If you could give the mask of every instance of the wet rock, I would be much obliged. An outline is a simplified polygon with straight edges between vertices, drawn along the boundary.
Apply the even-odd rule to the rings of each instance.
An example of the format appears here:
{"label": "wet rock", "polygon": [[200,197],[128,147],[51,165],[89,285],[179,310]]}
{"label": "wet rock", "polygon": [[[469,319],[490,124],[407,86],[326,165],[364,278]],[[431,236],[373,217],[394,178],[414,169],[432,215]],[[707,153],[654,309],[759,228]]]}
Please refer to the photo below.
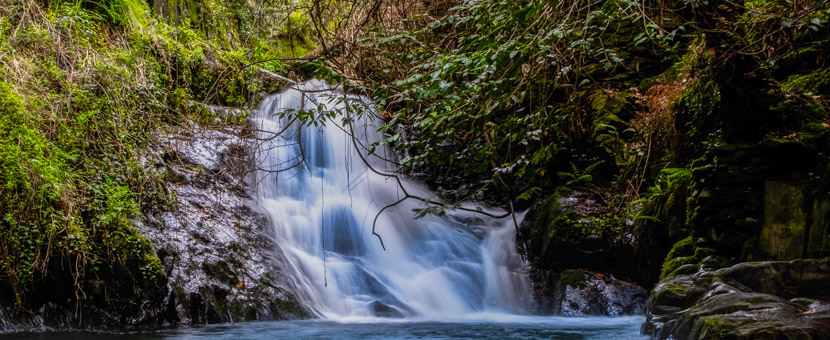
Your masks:
{"label": "wet rock", "polygon": [[[75,288],[71,283],[74,278],[68,275],[62,267],[71,264],[58,260],[53,260],[48,263],[43,275],[27,297],[19,305],[0,294],[0,333],[37,332],[78,328],[91,329],[115,329],[156,327],[169,317],[166,308],[167,280],[160,271],[153,277],[138,277],[126,267],[104,267],[96,276],[88,275],[78,282],[82,288],[77,298]],[[147,242],[148,252],[151,248],[147,240],[142,238],[139,242]]]}
{"label": "wet rock", "polygon": [[169,178],[175,198],[175,210],[150,213],[145,221],[139,224],[139,230],[151,240],[163,264],[169,280],[169,303],[173,314],[164,324],[197,324],[307,317],[308,313],[295,299],[291,283],[283,274],[281,257],[278,246],[274,241],[270,222],[255,210],[255,206],[248,195],[249,189],[243,180],[248,170],[250,141],[239,137],[239,131],[229,130],[203,129],[194,124],[190,129],[171,135],[158,137],[158,145],[161,171]]}
{"label": "wet rock", "polygon": [[726,268],[718,269],[720,262],[714,258],[708,258],[700,265],[700,271],[687,275],[676,275],[660,283],[654,290],[649,300],[647,319],[641,331],[662,340],[670,338],[681,340],[692,339],[830,339],[830,303],[827,299],[830,294],[830,259],[742,263]]}
{"label": "wet rock", "polygon": [[35,313],[30,317],[21,317],[19,313],[15,313],[11,304],[3,304],[0,308],[0,333],[38,332],[41,332],[46,330],[43,320],[42,313]]}
{"label": "wet rock", "polygon": [[534,267],[545,270],[550,269],[557,271],[572,268],[580,268],[603,272],[610,272],[618,276],[625,276],[632,271],[633,265],[625,262],[634,254],[630,240],[623,238],[618,239],[611,235],[596,233],[604,229],[595,226],[588,220],[588,216],[599,216],[602,212],[601,207],[592,199],[590,194],[577,192],[565,197],[552,196],[531,210],[520,227],[517,241]]}
{"label": "wet rock", "polygon": [[611,316],[634,315],[643,313],[648,293],[645,289],[632,283],[618,280],[612,277],[597,273],[575,270],[567,270],[560,274],[555,293],[556,298],[553,309],[555,314],[567,316]]}
{"label": "wet rock", "polygon": [[574,192],[567,196],[561,197],[553,196],[531,210],[520,228],[517,240],[519,246],[526,254],[531,266],[530,275],[533,284],[534,294],[541,314],[586,315],[621,315],[642,313],[647,291],[634,283],[613,278],[631,279],[636,271],[634,256],[633,237],[629,235],[614,235],[606,233],[604,228],[593,225],[589,216],[603,216],[604,209],[590,193]]}
{"label": "wet rock", "polygon": [[391,318],[402,318],[405,316],[401,312],[393,307],[383,303],[379,301],[374,301],[369,304],[369,310],[372,311],[373,315],[380,317]]}

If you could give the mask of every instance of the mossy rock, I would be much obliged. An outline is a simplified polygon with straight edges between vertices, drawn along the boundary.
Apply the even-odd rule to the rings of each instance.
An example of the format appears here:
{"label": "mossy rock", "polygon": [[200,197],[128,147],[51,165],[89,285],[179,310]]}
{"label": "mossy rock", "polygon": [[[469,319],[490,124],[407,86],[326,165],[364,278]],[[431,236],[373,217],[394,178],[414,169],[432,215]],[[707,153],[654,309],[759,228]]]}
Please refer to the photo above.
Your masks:
{"label": "mossy rock", "polygon": [[652,305],[657,307],[668,306],[675,306],[679,309],[685,308],[687,303],[687,296],[692,283],[676,280],[674,281],[665,282],[657,286],[652,294]]}
{"label": "mossy rock", "polygon": [[662,280],[678,275],[688,275],[693,274],[699,271],[701,267],[701,263],[706,256],[715,252],[710,249],[703,248],[704,251],[700,253],[706,255],[698,255],[686,257],[675,258],[670,261],[665,263],[661,275]]}
{"label": "mossy rock", "polygon": [[[760,235],[759,245],[770,257],[780,260],[790,260],[802,257],[804,250],[804,241],[808,226],[808,217],[804,211],[805,189],[799,185],[779,181],[767,180],[765,184],[764,207],[764,222]],[[781,144],[790,144],[783,141]]]}
{"label": "mossy rock", "polygon": [[310,316],[309,312],[303,307],[297,299],[292,296],[286,296],[288,297],[275,299],[269,302],[269,309],[275,319],[289,320],[306,318]]}
{"label": "mossy rock", "polygon": [[692,236],[688,236],[675,243],[671,250],[669,252],[666,257],[666,261],[680,257],[690,256],[694,254],[694,241]]}
{"label": "mossy rock", "polygon": [[[697,334],[696,339],[817,339],[810,333],[815,333],[815,329],[811,330],[796,322],[791,321],[787,315],[798,315],[801,311],[787,300],[764,294],[746,293],[736,293],[715,296],[702,305],[692,308],[683,321],[691,326],[691,334]],[[743,316],[748,313],[767,313],[767,318],[762,322]]]}
{"label": "mossy rock", "polygon": [[[538,237],[539,235],[547,237],[548,243],[565,244],[572,246],[576,246],[583,240],[586,235],[590,234],[586,224],[580,222],[580,217],[575,213],[561,210],[558,196],[552,196],[534,209],[535,220],[532,225],[532,233]],[[542,253],[547,250],[543,249]],[[548,249],[548,246],[543,247]]]}
{"label": "mossy rock", "polygon": [[232,269],[230,264],[225,261],[221,260],[214,263],[203,263],[202,268],[205,273],[209,277],[214,278],[220,282],[229,286],[233,286],[239,283],[239,278],[236,272]]}
{"label": "mossy rock", "polygon": [[690,264],[681,265],[673,270],[671,270],[667,276],[668,277],[680,275],[690,275],[696,273],[700,271],[701,265],[697,263],[688,263]]}
{"label": "mossy rock", "polygon": [[[716,253],[716,249],[701,247],[697,247],[692,235],[677,242],[669,252],[665,259],[661,273],[661,281],[676,275],[687,275],[695,272],[700,269],[700,264],[706,257]],[[683,267],[683,270],[678,270]]]}
{"label": "mossy rock", "polygon": [[[823,300],[830,291],[830,259],[807,260],[741,263],[731,267],[713,270],[706,269],[693,275],[676,275],[657,286],[650,300],[650,313],[647,323],[649,332],[663,339],[670,337],[682,339],[828,339],[827,327],[830,323],[829,305]],[[706,248],[699,248],[698,255],[707,252]],[[711,258],[705,262],[712,262]]]}
{"label": "mossy rock", "polygon": [[[627,123],[620,116],[625,108],[631,106],[631,103],[635,100],[631,94],[622,94],[609,95],[602,91],[598,91],[594,95],[590,104],[593,111],[594,117],[592,123],[592,137],[598,145],[604,148],[610,153],[615,153],[615,149],[620,145],[616,144],[621,140],[623,131],[627,128]],[[620,157],[616,161],[619,165],[625,161]]]}
{"label": "mossy rock", "polygon": [[791,75],[788,80],[783,86],[787,90],[798,92],[807,95],[817,95],[830,96],[830,68],[821,68],[819,70],[801,75]]}
{"label": "mossy rock", "polygon": [[666,279],[680,273],[676,273],[677,269],[682,268],[680,267],[689,268],[686,266],[695,266],[697,259],[693,256],[689,256],[687,257],[680,257],[672,259],[669,261],[664,263],[662,272],[661,273],[661,279]]}
{"label": "mossy rock", "polygon": [[623,123],[625,122],[615,115],[618,115],[626,106],[630,105],[630,101],[634,98],[633,95],[626,93],[622,93],[612,96],[602,91],[595,93],[591,102],[591,108],[601,114],[609,113],[615,116],[602,116],[606,118],[605,123],[610,123],[614,122]]}
{"label": "mossy rock", "polygon": [[724,330],[724,325],[734,326],[733,324],[726,322],[723,317],[717,316],[708,316],[700,319],[696,322],[700,323],[701,332],[699,338],[703,339],[720,340],[724,340],[729,339],[730,333]]}
{"label": "mossy rock", "polygon": [[559,280],[563,285],[573,287],[579,289],[584,289],[587,285],[587,281],[586,274],[579,270],[572,269],[563,271],[559,276]]}
{"label": "mossy rock", "polygon": [[155,282],[165,277],[163,266],[154,249],[149,239],[137,233],[135,236],[138,239],[141,245],[141,253],[143,256],[140,262],[139,270],[140,270],[143,278]]}

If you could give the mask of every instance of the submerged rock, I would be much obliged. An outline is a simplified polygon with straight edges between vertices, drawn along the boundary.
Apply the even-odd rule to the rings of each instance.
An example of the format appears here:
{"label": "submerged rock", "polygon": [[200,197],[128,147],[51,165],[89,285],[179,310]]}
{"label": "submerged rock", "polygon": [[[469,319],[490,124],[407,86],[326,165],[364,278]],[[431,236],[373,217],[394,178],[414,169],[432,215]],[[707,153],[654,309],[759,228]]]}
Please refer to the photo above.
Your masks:
{"label": "submerged rock", "polygon": [[403,313],[394,307],[383,303],[379,301],[374,301],[368,304],[368,308],[372,311],[373,315],[380,317],[391,318],[404,318],[405,316]]}
{"label": "submerged rock", "polygon": [[712,264],[723,262],[706,259],[698,272],[686,275],[676,275],[660,283],[654,290],[649,300],[647,319],[641,331],[660,339],[806,339],[830,339],[830,303],[827,299],[830,294],[830,259],[765,262],[748,262],[722,269]]}

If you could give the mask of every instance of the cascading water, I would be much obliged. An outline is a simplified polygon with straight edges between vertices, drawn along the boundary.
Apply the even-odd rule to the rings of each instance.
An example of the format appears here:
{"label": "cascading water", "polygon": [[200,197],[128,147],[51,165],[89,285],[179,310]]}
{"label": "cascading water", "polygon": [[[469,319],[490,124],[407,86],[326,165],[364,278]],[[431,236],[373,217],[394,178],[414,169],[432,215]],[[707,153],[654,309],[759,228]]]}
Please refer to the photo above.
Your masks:
{"label": "cascading water", "polygon": [[[286,92],[267,98],[257,111],[255,122],[260,130],[260,139],[264,141],[257,154],[259,204],[268,212],[302,302],[322,317],[333,319],[372,317],[413,317],[427,319],[454,318],[485,313],[525,313],[531,300],[528,280],[518,273],[525,266],[514,246],[514,227],[511,219],[492,219],[480,213],[448,211],[442,218],[431,214],[415,220],[413,210],[425,208],[424,203],[411,199],[379,212],[405,196],[403,191],[423,197],[432,196],[425,188],[400,176],[400,186],[394,177],[383,175],[394,173],[395,166],[382,158],[368,153],[364,148],[381,139],[372,114],[356,115],[347,111],[347,102],[367,103],[364,99],[333,90],[320,80],[295,85]],[[303,125],[284,112],[298,113],[319,109],[337,113],[326,118],[326,125]],[[372,234],[372,226],[377,215],[376,227],[385,248]],[[386,150],[379,147],[376,153],[384,155]]]}

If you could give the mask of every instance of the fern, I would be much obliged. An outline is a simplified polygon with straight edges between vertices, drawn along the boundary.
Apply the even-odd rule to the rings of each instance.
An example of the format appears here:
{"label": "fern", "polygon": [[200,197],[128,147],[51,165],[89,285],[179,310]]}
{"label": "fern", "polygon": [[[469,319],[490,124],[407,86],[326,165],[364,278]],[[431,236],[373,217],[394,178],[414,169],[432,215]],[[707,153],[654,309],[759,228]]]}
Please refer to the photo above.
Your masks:
{"label": "fern", "polygon": [[579,169],[575,163],[570,162],[571,172],[559,172],[558,175],[569,180],[565,184],[566,187],[569,187],[588,183],[593,181],[593,173],[597,167],[603,163],[603,161],[599,161],[590,165],[583,169]]}

